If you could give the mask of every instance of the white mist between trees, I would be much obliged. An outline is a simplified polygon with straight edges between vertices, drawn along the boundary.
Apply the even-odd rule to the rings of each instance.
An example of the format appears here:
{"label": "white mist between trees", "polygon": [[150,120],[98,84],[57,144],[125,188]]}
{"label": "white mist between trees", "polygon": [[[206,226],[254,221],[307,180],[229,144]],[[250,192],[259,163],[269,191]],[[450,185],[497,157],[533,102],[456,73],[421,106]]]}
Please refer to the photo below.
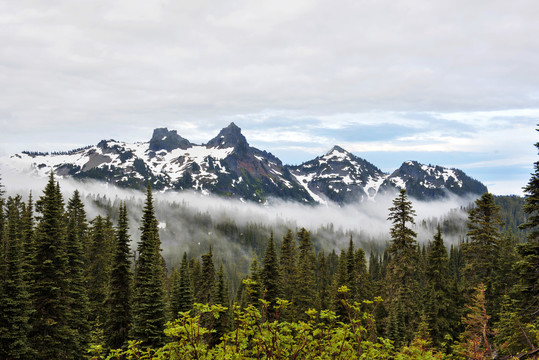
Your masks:
{"label": "white mist between trees", "polygon": [[[185,250],[192,258],[208,251],[210,245],[215,249],[214,253],[219,254],[217,261],[236,265],[242,273],[246,271],[254,253],[262,254],[264,250],[248,239],[247,231],[256,232],[257,236],[265,235],[267,240],[272,230],[278,244],[288,228],[294,230],[304,227],[311,231],[315,247],[326,252],[337,251],[346,247],[351,235],[357,246],[365,248],[367,254],[372,250],[383,251],[390,238],[389,233],[390,224],[387,220],[388,210],[395,195],[378,196],[375,202],[371,201],[343,206],[333,204],[313,206],[273,199],[267,205],[262,205],[188,191],[176,192],[154,193],[155,212],[159,223],[163,254],[169,266],[177,266]],[[139,227],[145,196],[144,192],[120,188],[107,183],[92,181],[81,182],[68,178],[58,178],[64,198],[70,198],[74,190],[78,189],[84,201],[89,220],[98,215],[110,215],[115,222],[120,201],[126,201],[133,249],[139,238]],[[454,231],[444,233],[444,240],[448,245],[462,241],[466,231],[467,212],[462,209],[471,205],[476,198],[451,196],[443,200],[424,202],[411,199],[417,213],[415,230],[418,234],[418,243],[431,241],[438,222],[450,222]],[[20,194],[27,197],[31,190],[34,197],[40,196],[48,179],[26,173],[14,172],[2,167],[0,171],[7,195]],[[226,234],[231,227],[240,233]]]}

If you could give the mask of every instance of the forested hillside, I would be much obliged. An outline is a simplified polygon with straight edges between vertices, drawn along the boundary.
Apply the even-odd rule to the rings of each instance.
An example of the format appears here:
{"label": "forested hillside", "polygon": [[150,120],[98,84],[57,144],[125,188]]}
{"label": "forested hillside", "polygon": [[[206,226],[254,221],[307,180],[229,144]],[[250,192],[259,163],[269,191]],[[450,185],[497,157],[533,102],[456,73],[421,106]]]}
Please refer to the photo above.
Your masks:
{"label": "forested hillside", "polygon": [[[388,235],[342,230],[326,225],[311,229],[281,221],[271,225],[254,222],[235,222],[233,213],[227,218],[213,218],[210,214],[190,211],[182,204],[173,204],[174,216],[156,208],[151,186],[147,186],[144,204],[81,195],[77,190],[66,199],[52,172],[42,193],[36,198],[25,194],[0,197],[0,357],[4,359],[217,359],[348,359],[353,358],[474,359],[537,356],[539,341],[539,242],[538,231],[539,162],[526,190],[527,198],[496,197],[487,192],[466,208],[455,209],[443,217],[416,221],[416,209],[403,189],[387,208]],[[101,209],[101,214],[89,219],[85,203]],[[134,228],[130,212],[137,212],[138,225]],[[177,244],[169,239],[176,237],[184,239]],[[171,226],[175,219],[181,226]]]}

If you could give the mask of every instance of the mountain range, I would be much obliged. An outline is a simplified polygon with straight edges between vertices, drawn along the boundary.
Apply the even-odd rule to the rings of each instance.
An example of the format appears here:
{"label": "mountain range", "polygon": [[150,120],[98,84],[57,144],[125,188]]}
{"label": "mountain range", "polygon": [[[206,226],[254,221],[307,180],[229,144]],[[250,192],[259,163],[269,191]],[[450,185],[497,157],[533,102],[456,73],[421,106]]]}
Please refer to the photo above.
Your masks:
{"label": "mountain range", "polygon": [[423,200],[440,199],[450,194],[463,195],[480,195],[488,190],[485,186],[459,170],[407,161],[392,173],[385,173],[376,166],[338,146],[334,147],[325,154],[297,166],[285,165],[275,156],[270,153],[250,146],[238,126],[232,123],[205,144],[195,144],[179,135],[176,130],[156,128],[149,142],[128,143],[114,140],[104,140],[95,145],[66,152],[46,153],[25,151],[2,160],[7,165],[20,170],[29,168],[41,175],[46,176],[52,168],[59,176],[70,176],[77,179],[94,179],[113,183],[121,187],[144,188],[149,181],[155,190],[183,190],[192,189],[205,194],[209,193],[263,203],[272,198],[276,198],[314,204],[332,201],[342,204],[375,199],[378,194],[406,189],[409,196]]}

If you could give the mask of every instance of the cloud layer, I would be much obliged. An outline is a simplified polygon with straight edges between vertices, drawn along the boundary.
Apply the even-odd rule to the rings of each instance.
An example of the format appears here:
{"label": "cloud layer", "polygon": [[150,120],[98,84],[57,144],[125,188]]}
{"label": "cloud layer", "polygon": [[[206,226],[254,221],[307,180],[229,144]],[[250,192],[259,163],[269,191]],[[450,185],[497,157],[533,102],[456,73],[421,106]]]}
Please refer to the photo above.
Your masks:
{"label": "cloud layer", "polygon": [[[492,145],[499,145],[521,161],[511,162],[511,171],[521,174],[514,181],[521,183],[531,167],[533,135],[539,108],[539,37],[539,3],[533,0],[504,1],[495,0],[431,2],[426,0],[396,1],[370,1],[280,0],[268,2],[236,1],[101,0],[72,4],[61,0],[42,1],[1,2],[0,7],[0,143],[0,153],[8,154],[23,150],[60,150],[95,143],[106,136],[132,142],[148,139],[153,128],[166,125],[193,141],[207,141],[232,119],[246,130],[247,138],[255,145],[274,144],[264,148],[280,155],[285,162],[300,162],[338,142],[356,153],[400,154],[410,152],[472,153],[470,163],[497,161]],[[444,165],[460,164],[457,157],[445,159]],[[515,170],[526,160],[526,171]],[[489,183],[496,177],[479,179]],[[442,158],[432,157],[430,163]]]}

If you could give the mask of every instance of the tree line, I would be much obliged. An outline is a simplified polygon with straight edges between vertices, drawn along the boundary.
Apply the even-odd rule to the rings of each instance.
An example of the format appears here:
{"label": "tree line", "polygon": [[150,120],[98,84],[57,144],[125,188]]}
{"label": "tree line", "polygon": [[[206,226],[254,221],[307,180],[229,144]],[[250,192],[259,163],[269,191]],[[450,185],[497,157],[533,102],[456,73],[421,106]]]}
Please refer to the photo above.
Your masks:
{"label": "tree line", "polygon": [[413,227],[415,214],[412,202],[403,189],[388,210],[391,242],[385,250],[367,255],[350,236],[348,246],[338,254],[315,250],[310,232],[306,229],[288,230],[277,246],[272,232],[267,239],[265,249],[259,259],[256,255],[235,294],[231,294],[223,264],[215,262],[211,246],[200,258],[184,253],[180,265],[170,270],[161,254],[158,222],[153,205],[152,189],[148,184],[137,247],[131,251],[126,203],[119,206],[115,225],[109,217],[98,216],[89,221],[79,193],[75,191],[66,204],[52,172],[40,198],[34,203],[32,196],[24,203],[20,195],[0,198],[0,358],[4,359],[207,358],[419,358],[476,359],[535,356],[539,343],[539,162],[535,162],[535,171],[525,189],[526,197],[522,209],[528,220],[520,225],[527,230],[528,240],[522,243],[506,228],[494,196],[488,192],[482,195],[469,210],[466,242],[446,248],[441,223],[428,244],[418,245]]}

